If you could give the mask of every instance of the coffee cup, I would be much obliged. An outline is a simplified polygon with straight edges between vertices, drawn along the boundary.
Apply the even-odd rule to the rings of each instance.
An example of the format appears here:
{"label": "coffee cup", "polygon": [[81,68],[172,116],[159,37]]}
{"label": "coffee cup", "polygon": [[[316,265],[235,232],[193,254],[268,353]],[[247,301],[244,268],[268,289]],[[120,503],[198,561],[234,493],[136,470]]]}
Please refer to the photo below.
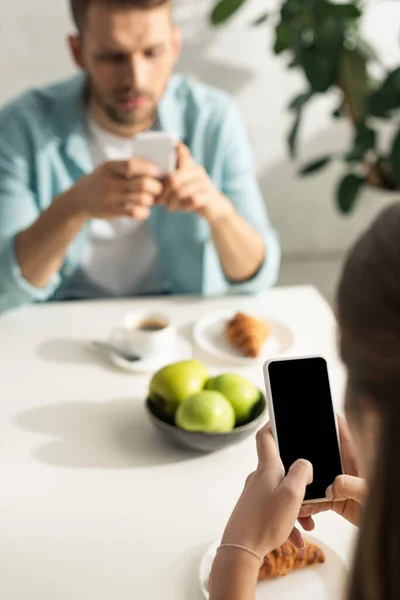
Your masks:
{"label": "coffee cup", "polygon": [[111,343],[123,351],[138,355],[143,358],[150,358],[158,355],[162,355],[166,354],[173,349],[176,343],[177,332],[176,328],[168,317],[164,314],[152,312],[129,313],[123,320],[122,326],[114,330],[111,337]]}

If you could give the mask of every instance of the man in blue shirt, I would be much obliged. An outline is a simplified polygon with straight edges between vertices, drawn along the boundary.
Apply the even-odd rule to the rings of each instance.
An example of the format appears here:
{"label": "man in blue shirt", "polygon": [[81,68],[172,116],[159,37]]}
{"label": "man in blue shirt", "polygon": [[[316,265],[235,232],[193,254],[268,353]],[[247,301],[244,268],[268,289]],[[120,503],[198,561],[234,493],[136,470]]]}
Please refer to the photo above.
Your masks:
{"label": "man in blue shirt", "polygon": [[[172,0],[71,0],[71,10],[79,33],[68,40],[80,74],[71,80],[24,94],[0,111],[0,311],[29,303],[58,299],[124,296],[160,293],[217,295],[232,292],[255,292],[275,283],[279,269],[280,253],[278,238],[269,223],[256,178],[247,136],[236,108],[227,94],[171,74],[180,52],[180,35],[172,20]],[[132,155],[132,137],[147,130],[164,130],[179,137],[177,170],[165,181],[155,166]]]}

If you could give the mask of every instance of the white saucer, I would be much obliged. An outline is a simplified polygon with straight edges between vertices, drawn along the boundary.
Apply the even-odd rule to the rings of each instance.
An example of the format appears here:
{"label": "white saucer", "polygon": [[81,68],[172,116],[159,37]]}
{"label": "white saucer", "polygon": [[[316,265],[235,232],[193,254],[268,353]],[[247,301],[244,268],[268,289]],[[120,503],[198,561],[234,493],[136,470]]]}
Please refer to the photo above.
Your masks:
{"label": "white saucer", "polygon": [[171,349],[167,354],[157,356],[140,360],[135,362],[127,361],[117,354],[111,351],[108,354],[111,361],[116,365],[121,368],[134,373],[152,373],[171,363],[191,359],[193,355],[193,350],[191,344],[182,337],[178,335],[177,341],[175,347]]}
{"label": "white saucer", "polygon": [[[273,599],[288,600],[337,600],[343,597],[349,570],[340,556],[328,546],[312,536],[306,535],[307,540],[320,546],[324,551],[326,560],[324,564],[307,567],[292,572],[280,578],[257,583],[256,600],[269,600]],[[209,600],[208,585],[210,573],[219,542],[216,542],[208,549],[201,560],[199,571],[200,584],[204,597]]]}
{"label": "white saucer", "polygon": [[245,366],[252,366],[256,362],[264,362],[281,354],[288,351],[294,343],[294,335],[291,329],[283,323],[272,318],[267,315],[260,315],[254,314],[255,317],[265,321],[268,325],[270,329],[270,335],[264,344],[260,354],[256,359],[244,357],[240,352],[240,350],[233,347],[226,338],[226,328],[228,321],[232,319],[237,311],[227,310],[220,310],[212,313],[206,316],[197,322],[194,328],[193,333],[194,340],[199,347],[210,355],[237,365]]}

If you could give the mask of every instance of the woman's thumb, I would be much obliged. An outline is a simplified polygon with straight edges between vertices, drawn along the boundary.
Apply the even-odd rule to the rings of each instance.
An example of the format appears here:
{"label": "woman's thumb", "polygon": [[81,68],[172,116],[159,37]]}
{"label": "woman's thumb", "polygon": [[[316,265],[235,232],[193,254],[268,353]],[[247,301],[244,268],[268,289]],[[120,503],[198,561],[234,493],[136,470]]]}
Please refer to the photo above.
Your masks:
{"label": "woman's thumb", "polygon": [[359,503],[362,503],[364,499],[366,486],[364,480],[360,478],[347,475],[339,475],[336,479],[332,486],[329,487],[326,492],[326,499],[336,501],[353,499]]}

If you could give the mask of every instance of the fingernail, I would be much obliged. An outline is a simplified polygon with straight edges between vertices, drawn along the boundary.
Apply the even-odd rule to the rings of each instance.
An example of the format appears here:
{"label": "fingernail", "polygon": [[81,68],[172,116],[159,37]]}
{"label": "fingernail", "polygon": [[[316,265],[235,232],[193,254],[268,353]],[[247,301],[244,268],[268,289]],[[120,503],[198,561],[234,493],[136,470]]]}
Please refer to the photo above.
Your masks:
{"label": "fingernail", "polygon": [[327,499],[329,500],[333,500],[334,495],[333,494],[333,489],[332,485],[328,487],[325,494]]}

